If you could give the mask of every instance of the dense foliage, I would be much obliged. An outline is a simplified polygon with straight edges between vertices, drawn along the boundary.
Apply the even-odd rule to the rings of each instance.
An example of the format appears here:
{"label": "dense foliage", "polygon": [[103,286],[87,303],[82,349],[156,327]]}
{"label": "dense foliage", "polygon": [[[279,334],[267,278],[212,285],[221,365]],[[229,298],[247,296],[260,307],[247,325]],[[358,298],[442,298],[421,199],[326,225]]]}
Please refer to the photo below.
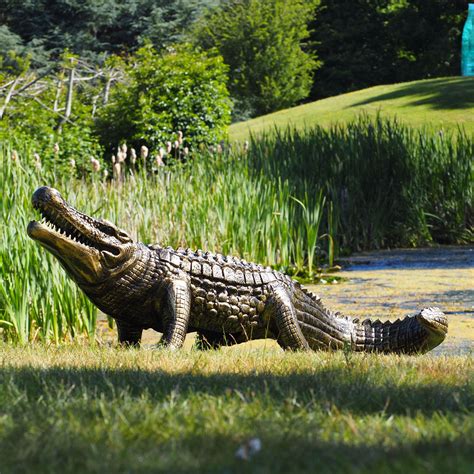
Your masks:
{"label": "dense foliage", "polygon": [[435,242],[443,244],[465,242],[473,239],[474,213],[473,163],[474,141],[465,134],[445,135],[422,130],[415,130],[394,121],[378,119],[374,122],[364,117],[345,126],[333,126],[328,130],[322,127],[316,127],[303,132],[292,129],[264,135],[255,139],[250,149],[251,159],[259,171],[288,180],[291,192],[297,195],[323,190],[333,207],[332,226],[341,246],[351,250],[420,245]]}
{"label": "dense foliage", "polygon": [[[130,54],[149,41],[159,50],[187,39],[207,49],[217,48],[229,67],[228,85],[236,106],[234,116],[241,117],[260,114],[293,105],[307,96],[311,88],[313,72],[317,64],[314,59],[315,55],[304,43],[309,35],[307,24],[314,11],[315,2],[276,0],[252,0],[225,2],[214,0],[199,2],[192,0],[161,0],[157,2],[142,0],[127,2],[116,0],[91,1],[59,0],[53,3],[36,0],[19,5],[13,1],[7,0],[5,8],[0,14],[0,55],[4,66],[22,72],[10,56],[11,52],[20,57],[31,57],[32,69],[43,69],[58,59],[66,48],[79,57],[101,67],[108,56]],[[200,27],[192,28],[198,18]]]}
{"label": "dense foliage", "polygon": [[320,98],[360,89],[373,85],[460,74],[460,44],[462,27],[466,17],[467,3],[463,0],[321,0],[315,18],[311,24],[312,32],[311,40],[323,65],[315,76],[311,98]]}
{"label": "dense foliage", "polygon": [[204,17],[195,30],[196,41],[205,48],[216,47],[230,67],[229,86],[230,92],[236,103],[235,116],[240,118],[259,115],[288,107],[307,97],[311,87],[313,72],[317,65],[313,53],[309,53],[302,47],[309,36],[307,24],[314,12],[315,1],[261,0],[235,0],[224,3],[222,7],[214,10]]}
{"label": "dense foliage", "polygon": [[152,40],[156,46],[161,47],[181,40],[185,31],[202,13],[205,9],[216,4],[217,0],[62,0],[52,2],[48,0],[33,0],[22,2],[15,0],[3,0],[0,14],[0,56],[10,49],[31,53],[36,64],[41,65],[60,54],[66,48],[81,56],[92,58],[107,54],[133,50],[142,45],[146,39]]}
{"label": "dense foliage", "polygon": [[64,171],[70,167],[71,160],[74,160],[74,166],[82,175],[87,171],[91,157],[101,157],[103,150],[93,130],[93,113],[97,83],[88,80],[78,81],[73,88],[68,79],[81,69],[77,57],[66,52],[57,61],[54,68],[41,73],[29,68],[29,62],[11,54],[9,59],[14,62],[13,70],[9,68],[0,73],[0,81],[6,83],[6,96],[0,106],[0,139],[18,143],[23,146],[27,143],[40,158],[44,166],[52,165]]}
{"label": "dense foliage", "polygon": [[176,133],[180,131],[184,134],[184,146],[208,145],[215,144],[225,137],[226,128],[230,121],[230,102],[226,86],[227,76],[227,68],[224,64],[221,57],[216,54],[201,52],[185,45],[179,46],[160,55],[150,44],[141,48],[129,60],[125,68],[126,81],[117,85],[113,90],[108,104],[100,110],[97,126],[102,143],[111,148],[120,142],[127,141],[139,149],[142,144],[156,149],[165,146],[166,141],[177,139]]}
{"label": "dense foliage", "polygon": [[303,100],[330,96],[372,85],[459,74],[459,56],[461,32],[467,9],[466,0],[313,0],[309,1],[267,0],[158,0],[103,0],[99,1],[59,0],[52,2],[33,0],[26,2],[4,0],[0,14],[0,68],[17,66],[10,55],[12,51],[19,57],[31,57],[32,68],[41,68],[60,57],[66,47],[75,54],[101,65],[110,54],[121,56],[132,53],[149,41],[158,49],[186,40],[208,47],[217,47],[229,68],[229,88],[235,104],[234,118],[244,118],[290,106]]}
{"label": "dense foliage", "polygon": [[[125,59],[113,55],[102,66],[66,52],[52,67],[42,72],[30,68],[27,60],[12,54],[10,58],[16,65],[0,73],[0,80],[3,84],[4,99],[0,106],[0,139],[26,142],[40,155],[43,165],[68,168],[72,159],[80,175],[84,175],[91,160],[99,159],[117,151],[116,146],[125,141],[139,149],[143,145],[150,147],[152,152],[156,152],[168,141],[176,141],[178,130],[186,136],[178,143],[182,151],[200,145],[215,144],[226,136],[226,128],[230,121],[230,101],[226,87],[227,67],[214,51],[204,52],[183,44],[159,53],[149,44]],[[59,146],[60,151],[52,153]]]}

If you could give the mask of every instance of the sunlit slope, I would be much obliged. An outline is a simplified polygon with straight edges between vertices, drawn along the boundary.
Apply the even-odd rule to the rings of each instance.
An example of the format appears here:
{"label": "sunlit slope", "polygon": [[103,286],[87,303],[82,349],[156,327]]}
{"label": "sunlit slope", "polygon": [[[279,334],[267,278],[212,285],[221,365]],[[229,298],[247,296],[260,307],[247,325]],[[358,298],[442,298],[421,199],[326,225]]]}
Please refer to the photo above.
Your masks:
{"label": "sunlit slope", "polygon": [[295,126],[301,128],[318,124],[324,126],[349,121],[362,112],[372,115],[379,113],[384,116],[396,116],[399,120],[414,126],[428,126],[434,129],[455,130],[461,125],[470,133],[474,132],[474,77],[448,77],[389,85],[378,86],[321,100],[273,113],[247,121],[234,124],[230,127],[230,140],[244,140],[252,133],[256,134],[277,127]]}

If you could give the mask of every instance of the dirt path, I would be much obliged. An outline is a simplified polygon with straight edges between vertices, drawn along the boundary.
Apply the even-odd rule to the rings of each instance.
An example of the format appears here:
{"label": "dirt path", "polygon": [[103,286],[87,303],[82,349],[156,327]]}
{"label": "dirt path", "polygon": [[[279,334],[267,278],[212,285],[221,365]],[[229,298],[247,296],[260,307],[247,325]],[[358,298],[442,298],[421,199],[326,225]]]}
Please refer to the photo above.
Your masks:
{"label": "dirt path", "polygon": [[389,319],[395,319],[415,312],[425,306],[439,306],[449,317],[449,330],[447,340],[432,353],[460,354],[474,351],[474,247],[444,247],[433,249],[418,249],[372,252],[358,254],[348,259],[341,275],[349,280],[339,284],[312,286],[311,290],[320,295],[327,306],[353,317]]}

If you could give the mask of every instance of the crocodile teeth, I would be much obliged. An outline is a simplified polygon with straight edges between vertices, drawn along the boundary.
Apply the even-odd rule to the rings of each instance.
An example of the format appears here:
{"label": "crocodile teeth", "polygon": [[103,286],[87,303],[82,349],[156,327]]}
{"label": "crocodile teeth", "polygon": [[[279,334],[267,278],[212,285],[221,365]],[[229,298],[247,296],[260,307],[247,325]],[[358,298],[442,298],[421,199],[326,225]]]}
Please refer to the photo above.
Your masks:
{"label": "crocodile teeth", "polygon": [[45,226],[52,231],[53,231],[78,244],[87,248],[93,247],[93,245],[87,238],[82,235],[80,231],[63,219],[59,217],[59,215],[55,213],[48,216],[44,211],[40,209],[40,212],[42,216],[40,223]]}

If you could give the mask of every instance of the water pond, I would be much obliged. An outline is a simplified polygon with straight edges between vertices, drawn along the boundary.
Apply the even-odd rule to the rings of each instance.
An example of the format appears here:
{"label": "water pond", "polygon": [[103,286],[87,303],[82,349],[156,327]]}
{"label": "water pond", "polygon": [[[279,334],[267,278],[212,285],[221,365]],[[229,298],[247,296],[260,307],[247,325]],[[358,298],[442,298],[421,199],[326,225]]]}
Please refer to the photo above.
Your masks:
{"label": "water pond", "polygon": [[474,247],[469,246],[447,247],[370,252],[357,254],[343,262],[343,270],[339,274],[348,280],[340,284],[314,286],[310,288],[322,297],[327,306],[350,316],[366,318],[395,319],[414,312],[426,306],[439,306],[449,317],[449,330],[447,338],[444,343],[432,352],[439,354],[464,354],[474,351]]}

